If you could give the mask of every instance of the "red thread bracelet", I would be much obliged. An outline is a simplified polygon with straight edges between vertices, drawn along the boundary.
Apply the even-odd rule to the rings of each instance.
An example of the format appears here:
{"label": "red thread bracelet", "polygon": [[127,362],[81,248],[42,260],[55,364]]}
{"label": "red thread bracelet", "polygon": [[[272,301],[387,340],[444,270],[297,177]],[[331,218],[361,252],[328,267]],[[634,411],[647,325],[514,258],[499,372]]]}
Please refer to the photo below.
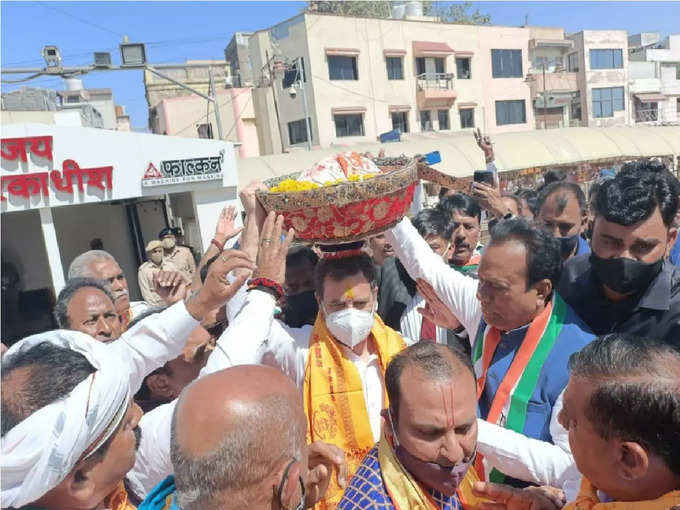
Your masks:
{"label": "red thread bracelet", "polygon": [[224,251],[224,245],[225,244],[221,243],[214,238],[211,240],[211,244],[212,244],[218,248],[220,252]]}
{"label": "red thread bracelet", "polygon": [[278,298],[283,297],[284,293],[281,285],[273,280],[266,278],[255,278],[248,281],[248,289],[254,289],[258,287],[264,287],[271,290],[275,292]]}

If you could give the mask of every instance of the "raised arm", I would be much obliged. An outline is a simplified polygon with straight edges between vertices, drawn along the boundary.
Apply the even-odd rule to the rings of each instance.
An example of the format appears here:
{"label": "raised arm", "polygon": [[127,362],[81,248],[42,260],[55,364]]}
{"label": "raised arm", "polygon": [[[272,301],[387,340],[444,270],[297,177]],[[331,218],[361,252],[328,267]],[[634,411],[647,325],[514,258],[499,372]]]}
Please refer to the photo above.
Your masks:
{"label": "raised arm", "polygon": [[481,315],[481,306],[476,297],[478,281],[472,278],[465,276],[447,265],[442,258],[433,252],[427,243],[419,234],[408,219],[405,218],[391,230],[386,232],[386,236],[393,247],[396,255],[414,280],[422,279],[430,285],[439,297],[450,309],[471,335],[475,334]]}
{"label": "raised arm", "polygon": [[142,384],[144,377],[152,371],[178,356],[192,331],[207,313],[221,306],[230,299],[244,282],[245,278],[237,279],[232,283],[227,282],[226,275],[231,271],[238,268],[254,269],[254,265],[244,253],[237,250],[228,250],[222,253],[211,267],[203,287],[185,301],[177,303],[161,313],[150,316],[122,335],[120,339],[110,344],[110,348],[127,360],[130,372],[131,388],[136,392]]}
{"label": "raised arm", "polygon": [[[276,301],[275,293],[265,286],[259,286],[248,291],[244,306],[227,328],[218,341],[215,349],[201,373],[202,375],[235,365],[261,363],[266,346],[291,343],[292,339],[284,338],[270,343],[270,335]],[[263,226],[257,260],[257,268],[253,276],[258,279],[268,280],[281,286],[285,277],[285,259],[294,231],[289,231],[285,239],[281,240],[283,217],[270,213]],[[283,330],[279,329],[284,334]]]}
{"label": "raised arm", "polygon": [[[202,285],[200,274],[201,270],[209,260],[221,252],[224,248],[226,242],[240,233],[244,229],[236,226],[235,222],[236,218],[236,210],[234,206],[230,206],[223,208],[217,222],[215,234],[211,242],[206,251],[203,255],[194,273],[193,279],[191,283],[193,289],[199,289]],[[251,260],[255,260],[255,256],[243,250],[240,250],[247,254]]]}

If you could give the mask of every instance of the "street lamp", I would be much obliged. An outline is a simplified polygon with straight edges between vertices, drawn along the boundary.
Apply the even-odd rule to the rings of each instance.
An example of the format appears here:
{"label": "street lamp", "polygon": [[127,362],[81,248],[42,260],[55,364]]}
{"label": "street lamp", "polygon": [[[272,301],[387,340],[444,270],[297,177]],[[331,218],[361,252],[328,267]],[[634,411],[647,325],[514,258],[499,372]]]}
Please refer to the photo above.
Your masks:
{"label": "street lamp", "polygon": [[128,67],[137,66],[145,66],[146,64],[145,45],[141,43],[121,43],[120,46],[121,58],[122,66]]}
{"label": "street lamp", "polygon": [[111,54],[107,52],[94,52],[94,64],[95,68],[111,68],[112,64]]}

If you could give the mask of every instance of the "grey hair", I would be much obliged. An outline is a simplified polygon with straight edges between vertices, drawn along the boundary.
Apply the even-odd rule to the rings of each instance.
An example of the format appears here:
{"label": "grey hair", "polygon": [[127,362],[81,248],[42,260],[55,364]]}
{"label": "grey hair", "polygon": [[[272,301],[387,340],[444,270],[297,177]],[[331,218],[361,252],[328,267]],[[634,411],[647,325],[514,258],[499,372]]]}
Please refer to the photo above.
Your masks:
{"label": "grey hair", "polygon": [[89,250],[76,257],[69,266],[68,275],[69,280],[73,278],[92,277],[94,276],[91,271],[90,266],[94,261],[102,261],[115,260],[115,258],[109,253],[103,250]]}
{"label": "grey hair", "polygon": [[238,493],[253,487],[267,476],[281,459],[301,459],[304,442],[303,424],[295,407],[291,405],[289,398],[283,395],[270,395],[257,402],[248,402],[244,412],[234,419],[233,428],[221,443],[210,453],[196,456],[184,451],[177,439],[177,405],[173,415],[171,437],[171,458],[174,469],[177,499],[180,508],[187,510],[207,509],[219,506],[219,491],[228,490]]}
{"label": "grey hair", "polygon": [[114,303],[114,298],[108,286],[107,282],[92,278],[79,277],[70,279],[59,294],[53,312],[59,328],[63,329],[67,329],[71,327],[70,320],[68,314],[68,307],[71,300],[78,290],[89,287],[99,289]]}

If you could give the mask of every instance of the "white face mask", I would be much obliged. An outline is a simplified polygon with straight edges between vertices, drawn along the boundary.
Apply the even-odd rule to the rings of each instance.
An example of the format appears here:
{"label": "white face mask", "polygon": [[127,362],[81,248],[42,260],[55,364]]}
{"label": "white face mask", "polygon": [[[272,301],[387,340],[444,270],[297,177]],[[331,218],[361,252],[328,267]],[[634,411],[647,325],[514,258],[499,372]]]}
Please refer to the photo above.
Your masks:
{"label": "white face mask", "polygon": [[326,326],[334,337],[340,342],[352,349],[367,338],[372,328],[374,321],[375,305],[372,312],[350,308],[345,309],[329,314],[325,311],[325,306],[322,305],[324,313]]}

